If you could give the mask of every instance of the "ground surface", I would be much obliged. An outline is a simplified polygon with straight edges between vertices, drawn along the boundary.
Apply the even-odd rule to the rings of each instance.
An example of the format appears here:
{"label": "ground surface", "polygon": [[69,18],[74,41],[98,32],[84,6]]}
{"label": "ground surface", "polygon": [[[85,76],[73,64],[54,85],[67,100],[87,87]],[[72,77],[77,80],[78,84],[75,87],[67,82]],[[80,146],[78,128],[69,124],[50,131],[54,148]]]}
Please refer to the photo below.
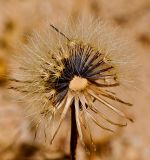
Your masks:
{"label": "ground surface", "polygon": [[150,132],[149,128],[150,116],[150,88],[149,84],[150,74],[150,0],[113,0],[113,2],[109,0],[66,0],[62,1],[56,0],[47,1],[37,0],[26,1],[12,0],[0,0],[0,82],[1,86],[0,91],[0,160],[26,160],[24,159],[38,160],[55,159],[52,157],[64,157],[64,155],[68,153],[68,146],[66,140],[66,136],[64,133],[66,129],[64,123],[64,128],[62,129],[59,137],[56,141],[57,145],[49,149],[49,145],[34,143],[32,133],[27,129],[28,123],[24,118],[24,114],[22,112],[21,106],[12,101],[7,92],[2,86],[7,86],[4,75],[8,75],[8,61],[13,53],[17,49],[15,45],[16,41],[21,41],[27,44],[26,34],[31,34],[34,28],[42,28],[46,21],[56,20],[61,15],[71,15],[75,18],[82,10],[86,10],[86,12],[91,14],[96,18],[101,18],[112,26],[119,27],[120,34],[126,35],[131,41],[134,44],[136,53],[135,53],[139,60],[139,79],[138,83],[133,91],[125,93],[126,97],[130,97],[134,105],[134,107],[129,111],[135,120],[135,123],[131,124],[123,130],[119,131],[113,136],[111,136],[106,133],[102,132],[102,135],[96,138],[97,151],[96,151],[90,155],[84,152],[84,150],[79,144],[78,153],[78,159],[105,160],[150,160]]}

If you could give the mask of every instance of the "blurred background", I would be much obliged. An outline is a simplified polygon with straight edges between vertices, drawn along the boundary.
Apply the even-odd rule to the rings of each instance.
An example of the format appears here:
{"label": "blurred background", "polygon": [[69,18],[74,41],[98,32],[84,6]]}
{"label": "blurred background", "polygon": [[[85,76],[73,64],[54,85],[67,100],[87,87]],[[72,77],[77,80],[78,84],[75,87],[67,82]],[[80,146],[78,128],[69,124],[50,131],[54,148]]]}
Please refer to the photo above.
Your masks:
{"label": "blurred background", "polygon": [[140,77],[139,76],[140,81],[135,90],[124,93],[126,97],[130,96],[134,105],[129,111],[131,116],[136,121],[132,124],[129,124],[126,128],[117,130],[113,135],[103,131],[99,134],[95,134],[95,142],[96,150],[90,152],[79,144],[77,153],[78,153],[77,157],[81,160],[150,160],[150,88],[149,84],[150,80],[150,0],[89,0],[0,0],[0,160],[59,160],[67,159],[69,152],[69,138],[66,138],[66,130],[67,122],[65,122],[55,142],[55,145],[51,146],[43,140],[37,143],[37,142],[33,140],[33,131],[28,129],[29,123],[24,117],[21,106],[13,101],[5,88],[7,87],[7,75],[9,75],[9,66],[8,68],[9,61],[13,55],[18,49],[17,43],[21,41],[26,44],[28,43],[27,35],[30,36],[35,29],[42,30],[47,22],[56,21],[61,17],[70,16],[75,20],[83,10],[95,18],[100,18],[107,22],[112,26],[118,27],[120,34],[124,34],[128,37],[135,47],[135,54],[140,60],[140,69],[138,70]]}

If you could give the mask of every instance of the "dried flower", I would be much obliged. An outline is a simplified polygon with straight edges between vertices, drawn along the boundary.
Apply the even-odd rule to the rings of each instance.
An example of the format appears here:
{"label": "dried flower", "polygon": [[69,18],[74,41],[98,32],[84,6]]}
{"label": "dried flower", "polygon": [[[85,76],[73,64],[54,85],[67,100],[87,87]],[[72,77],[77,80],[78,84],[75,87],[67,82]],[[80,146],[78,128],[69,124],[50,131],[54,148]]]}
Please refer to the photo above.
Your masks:
{"label": "dried flower", "polygon": [[95,118],[94,114],[98,115],[112,125],[120,126],[120,127],[128,125],[115,122],[99,111],[99,106],[94,105],[96,100],[120,116],[131,121],[133,121],[116,107],[109,103],[108,99],[130,106],[131,104],[120,99],[113,93],[108,90],[111,88],[116,88],[129,82],[130,65],[128,57],[125,49],[120,47],[120,43],[115,36],[112,31],[99,21],[88,17],[88,19],[80,20],[77,24],[69,23],[60,26],[64,28],[58,30],[55,26],[51,25],[51,29],[43,33],[36,34],[29,45],[24,46],[24,54],[21,54],[17,60],[17,68],[12,72],[11,83],[11,89],[20,93],[28,104],[28,108],[36,121],[38,121],[38,125],[44,120],[50,122],[54,118],[58,111],[62,109],[59,123],[52,137],[51,142],[53,141],[71,105],[74,104],[75,108],[76,124],[80,140],[84,143],[82,129],[82,121],[91,119],[94,123],[105,130],[112,131],[111,129],[104,126]]}

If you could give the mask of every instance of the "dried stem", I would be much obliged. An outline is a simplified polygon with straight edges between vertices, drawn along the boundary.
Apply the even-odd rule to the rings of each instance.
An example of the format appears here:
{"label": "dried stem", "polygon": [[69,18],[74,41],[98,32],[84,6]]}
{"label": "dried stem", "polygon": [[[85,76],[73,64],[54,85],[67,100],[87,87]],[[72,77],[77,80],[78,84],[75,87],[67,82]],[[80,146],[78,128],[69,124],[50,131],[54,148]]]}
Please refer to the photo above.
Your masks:
{"label": "dried stem", "polygon": [[72,103],[71,110],[71,131],[70,144],[70,148],[71,160],[75,160],[76,158],[76,151],[77,145],[78,135],[76,122],[75,109],[74,103]]}

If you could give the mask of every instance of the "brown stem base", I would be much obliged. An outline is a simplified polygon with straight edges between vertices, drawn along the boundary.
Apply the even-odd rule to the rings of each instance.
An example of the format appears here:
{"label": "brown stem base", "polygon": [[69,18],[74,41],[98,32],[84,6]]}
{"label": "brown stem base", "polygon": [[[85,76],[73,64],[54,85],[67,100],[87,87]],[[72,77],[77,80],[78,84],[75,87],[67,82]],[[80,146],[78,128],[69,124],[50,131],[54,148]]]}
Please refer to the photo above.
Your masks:
{"label": "brown stem base", "polygon": [[71,160],[76,160],[76,151],[77,145],[78,135],[76,122],[75,109],[74,102],[71,107],[71,131],[70,144],[70,148]]}

